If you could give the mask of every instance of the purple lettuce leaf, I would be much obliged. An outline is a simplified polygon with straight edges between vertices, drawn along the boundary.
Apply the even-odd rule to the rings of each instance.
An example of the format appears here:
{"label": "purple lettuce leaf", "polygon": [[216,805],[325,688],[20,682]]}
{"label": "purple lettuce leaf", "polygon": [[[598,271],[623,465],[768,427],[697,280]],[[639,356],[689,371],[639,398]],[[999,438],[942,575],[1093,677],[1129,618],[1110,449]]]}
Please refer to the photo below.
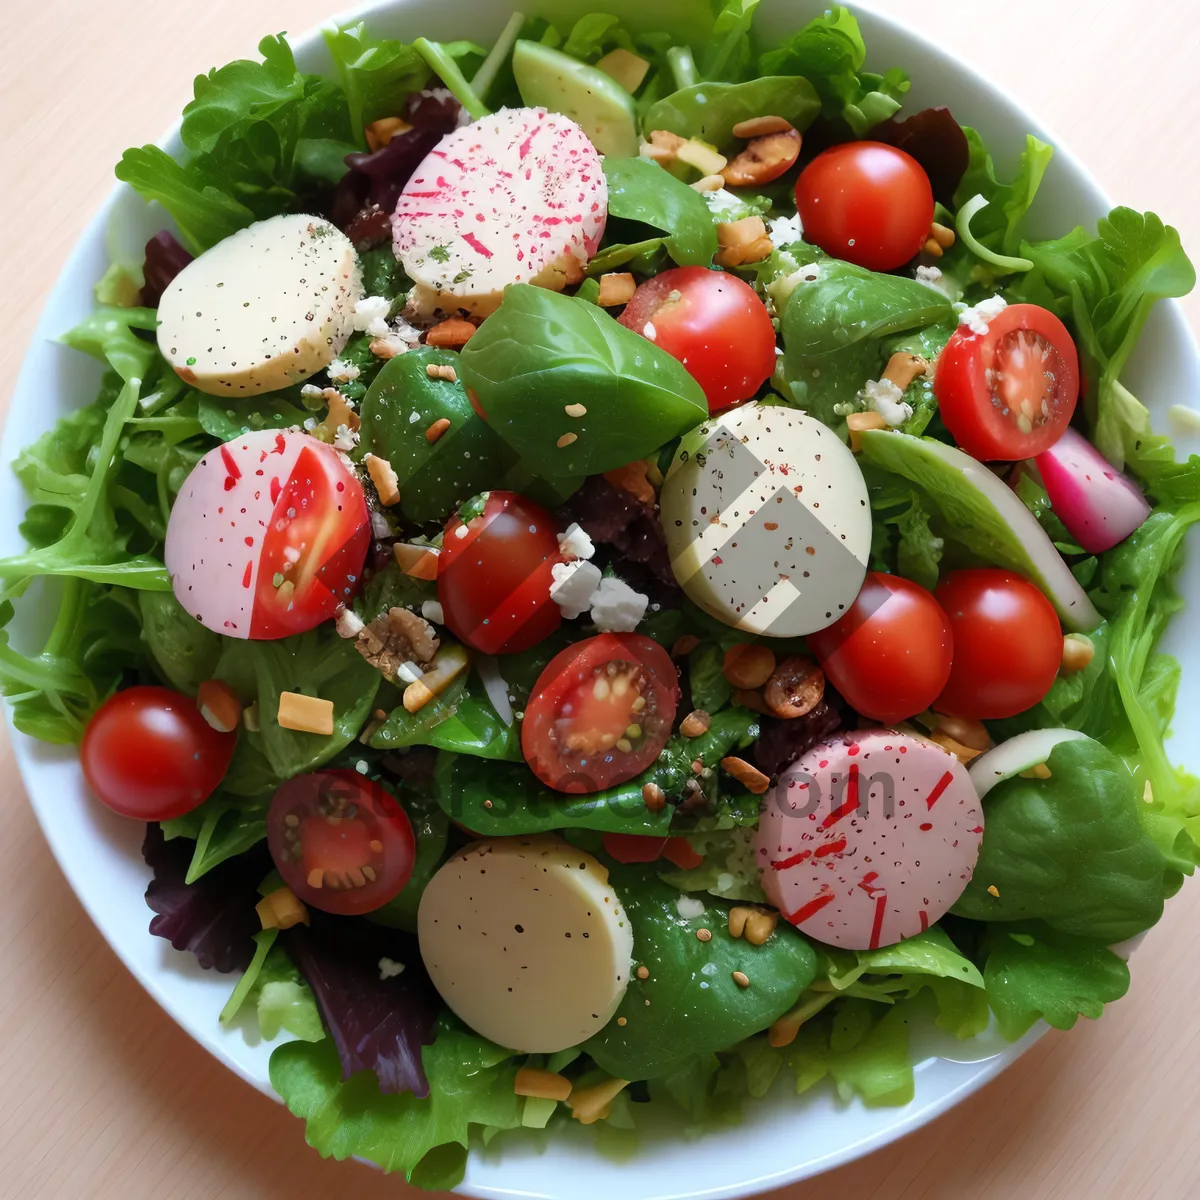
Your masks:
{"label": "purple lettuce leaf", "polygon": [[194,849],[194,842],[183,838],[166,841],[158,824],[149,824],[141,853],[155,874],[145,893],[146,903],[155,914],[149,925],[150,933],[168,940],[176,950],[192,952],[202,968],[227,973],[246,970],[256,950],[253,936],[261,927],[255,906],[260,898],[256,887],[272,868],[268,853],[261,847],[216,866],[191,885],[184,882]]}
{"label": "purple lettuce leaf", "polygon": [[907,153],[917,161],[927,173],[936,200],[952,209],[954,195],[969,165],[970,153],[966,135],[946,107],[932,107],[920,111],[902,120],[890,118],[869,130],[868,138],[889,144]]}
{"label": "purple lettuce leaf", "polygon": [[[427,1097],[430,1091],[422,1060],[422,1047],[435,1041],[437,1019],[443,1005],[423,966],[415,937],[354,919],[331,917],[313,910],[311,927],[297,926],[282,933],[280,942],[312,989],[339,1056],[344,1081],[363,1069],[375,1073],[381,1094],[410,1092],[419,1098]],[[405,965],[402,973],[381,980],[380,960],[385,957]]]}
{"label": "purple lettuce leaf", "polygon": [[143,272],[144,276],[141,298],[142,304],[148,307],[157,307],[165,290],[180,272],[193,261],[193,257],[170,232],[164,230],[153,236],[146,244]]}

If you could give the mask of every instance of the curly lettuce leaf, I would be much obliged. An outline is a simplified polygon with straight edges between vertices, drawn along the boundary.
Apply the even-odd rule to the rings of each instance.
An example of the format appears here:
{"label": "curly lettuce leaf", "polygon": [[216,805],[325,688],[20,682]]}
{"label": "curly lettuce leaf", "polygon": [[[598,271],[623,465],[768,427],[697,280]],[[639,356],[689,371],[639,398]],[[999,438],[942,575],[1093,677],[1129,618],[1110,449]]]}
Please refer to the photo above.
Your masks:
{"label": "curly lettuce leaf", "polygon": [[477,1129],[492,1133],[520,1127],[524,1101],[513,1090],[520,1059],[463,1028],[447,1014],[438,1023],[436,1039],[421,1051],[421,1062],[430,1087],[426,1099],[410,1093],[382,1094],[373,1073],[362,1070],[344,1081],[334,1045],[329,1039],[315,1044],[292,1042],[276,1048],[270,1062],[271,1083],[293,1114],[306,1120],[306,1141],[325,1158],[363,1157],[388,1171],[401,1171],[410,1182],[436,1190],[453,1188],[463,1179],[471,1131]]}
{"label": "curly lettuce leaf", "polygon": [[400,115],[408,94],[424,86],[429,77],[429,67],[412,46],[394,39],[374,37],[367,29],[365,23],[360,21],[352,25],[324,30],[323,34],[349,111],[349,126],[356,143],[365,146],[362,130],[369,124],[381,118]]}

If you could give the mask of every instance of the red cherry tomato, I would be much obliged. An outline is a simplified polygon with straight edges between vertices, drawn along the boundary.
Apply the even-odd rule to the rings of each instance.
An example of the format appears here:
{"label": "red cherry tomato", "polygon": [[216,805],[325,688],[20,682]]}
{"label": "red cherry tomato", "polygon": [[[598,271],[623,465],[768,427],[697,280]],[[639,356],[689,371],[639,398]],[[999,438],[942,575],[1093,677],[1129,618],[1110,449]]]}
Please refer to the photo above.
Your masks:
{"label": "red cherry tomato", "polygon": [[618,320],[628,328],[645,336],[647,325],[652,326],[654,344],[680,360],[705,391],[710,413],[714,414],[753,397],[776,368],[776,336],[765,305],[753,288],[735,276],[695,266],[670,269],[641,284]]}
{"label": "red cherry tomato", "polygon": [[145,821],[161,821],[183,815],[200,805],[220,784],[233,755],[238,735],[216,731],[202,716],[194,700],[166,688],[139,685],[113,695],[93,715],[86,728],[80,752],[81,767],[91,790],[106,806],[119,814]]}
{"label": "red cherry tomato", "polygon": [[558,547],[559,528],[548,510],[515,492],[492,491],[467,503],[446,525],[442,551],[438,559],[438,593],[447,626],[462,641],[487,654],[515,653],[533,647],[555,631],[561,623],[561,611],[550,597],[553,564],[563,560]]}
{"label": "red cherry tomato", "polygon": [[1069,331],[1053,313],[1036,305],[1020,304],[1008,306],[988,322],[988,332],[980,337],[962,325],[952,336],[938,360],[933,387],[943,421],[961,448],[978,459],[1015,461],[1035,457],[1057,442],[1071,421],[1080,394],[1079,357]]}
{"label": "red cherry tomato", "polygon": [[829,627],[809,636],[808,641],[829,681],[858,714],[886,723],[901,721],[927,709],[941,693],[951,672],[953,646],[949,620],[931,593],[914,582],[891,574],[869,573],[858,596],[846,614]]}
{"label": "red cherry tomato", "polygon": [[1039,589],[1023,577],[999,569],[956,570],[937,587],[935,595],[949,619],[954,645],[954,659],[948,682],[933,706],[940,713],[974,719],[996,719],[1011,716],[1031,708],[1045,696],[1055,679],[1062,659],[1063,637],[1056,611]]}
{"label": "red cherry tomato", "polygon": [[538,679],[526,707],[522,730],[522,751],[531,769],[546,786],[567,793],[591,793],[638,776],[658,757],[670,735],[680,694],[676,670],[666,650],[648,638],[634,634],[603,634],[572,645],[554,657]]}
{"label": "red cherry tomato", "polygon": [[678,837],[605,833],[602,839],[603,848],[610,857],[623,864],[648,863],[664,858],[683,871],[700,866],[704,861],[704,856],[695,851],[684,837]]}
{"label": "red cherry tomato", "polygon": [[370,912],[390,902],[411,878],[416,852],[414,835],[409,819],[394,797],[382,786],[351,770],[324,770],[291,778],[276,790],[267,817],[268,844],[273,860],[286,884],[306,905],[340,915],[357,915]]}
{"label": "red cherry tomato", "polygon": [[879,142],[854,142],[832,147],[819,155],[803,170],[796,184],[796,202],[806,238],[831,255],[875,271],[892,271],[915,257],[928,237],[934,213],[934,200],[928,176],[918,162],[904,151]]}

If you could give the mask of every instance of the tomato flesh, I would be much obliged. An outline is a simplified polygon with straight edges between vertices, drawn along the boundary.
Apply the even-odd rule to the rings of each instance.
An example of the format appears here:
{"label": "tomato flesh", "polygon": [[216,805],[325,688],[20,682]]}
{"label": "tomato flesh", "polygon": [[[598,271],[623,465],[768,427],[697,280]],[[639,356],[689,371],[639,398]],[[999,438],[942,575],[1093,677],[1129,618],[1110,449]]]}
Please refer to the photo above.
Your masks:
{"label": "tomato flesh", "polygon": [[628,864],[653,862],[663,858],[682,870],[690,870],[704,863],[704,856],[700,854],[682,837],[605,833],[601,839],[605,852],[619,863]]}
{"label": "tomato flesh", "polygon": [[533,501],[514,492],[494,491],[467,503],[446,525],[442,551],[438,559],[438,593],[447,626],[464,643],[487,654],[515,653],[533,647],[554,632],[561,623],[561,611],[550,597],[553,565],[563,560],[558,545],[559,529],[551,513]]}
{"label": "tomato flesh", "polygon": [[88,723],[80,750],[81,765],[90,789],[102,803],[119,814],[145,821],[161,821],[180,816],[199,806],[220,785],[236,747],[237,733],[221,733],[208,724],[192,699],[163,687],[137,686],[115,694],[102,704]]}
{"label": "tomato flesh", "polygon": [[273,859],[286,884],[306,905],[340,915],[357,915],[373,911],[391,901],[411,879],[416,850],[412,826],[405,812],[387,790],[353,770],[325,770],[298,776],[285,782],[274,794],[267,819],[268,844]]}
{"label": "tomato flesh", "polygon": [[626,327],[653,340],[656,345],[679,360],[704,390],[710,413],[716,413],[753,397],[775,370],[776,335],[766,307],[752,287],[734,276],[696,266],[672,268],[641,284],[618,320]]}
{"label": "tomato flesh", "polygon": [[854,710],[862,715],[888,724],[909,718],[927,709],[944,689],[952,668],[953,645],[949,620],[932,594],[916,583],[894,575],[869,572],[857,598],[846,614],[831,626],[809,636],[808,642],[828,679]]}
{"label": "tomato flesh", "polygon": [[546,786],[566,793],[591,793],[620,783],[640,774],[658,757],[670,736],[679,696],[677,673],[668,653],[654,641],[636,634],[602,634],[571,646],[553,658],[537,681],[526,707],[522,730],[522,751],[531,769]]}
{"label": "tomato flesh", "polygon": [[979,336],[963,325],[953,334],[938,361],[933,387],[942,419],[961,448],[978,459],[1012,461],[1034,457],[1053,446],[1070,424],[1080,391],[1078,353],[1068,330],[1054,314],[1034,304],[1010,305],[989,321],[987,333]]}
{"label": "tomato flesh", "polygon": [[801,172],[796,184],[796,202],[806,238],[831,255],[874,271],[891,271],[905,264],[917,254],[929,236],[934,213],[934,200],[929,178],[918,162],[904,151],[882,143],[865,141],[834,146],[820,154]]}
{"label": "tomato flesh", "polygon": [[1063,636],[1056,612],[1041,591],[1024,577],[1002,570],[988,568],[955,571],[940,583],[934,594],[949,619],[954,645],[954,660],[946,685],[932,706],[938,711],[950,715],[982,720],[1008,717],[1027,710],[1042,700],[1054,682],[1062,660]]}

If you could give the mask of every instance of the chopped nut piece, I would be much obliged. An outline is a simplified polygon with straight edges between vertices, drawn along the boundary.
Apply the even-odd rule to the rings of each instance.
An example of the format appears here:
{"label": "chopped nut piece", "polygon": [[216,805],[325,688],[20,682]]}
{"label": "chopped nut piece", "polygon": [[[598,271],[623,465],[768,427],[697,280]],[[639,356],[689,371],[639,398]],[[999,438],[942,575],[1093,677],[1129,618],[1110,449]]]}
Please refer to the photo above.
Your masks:
{"label": "chopped nut piece", "polygon": [[[334,444],[341,438],[359,433],[361,420],[350,403],[338,389],[330,387],[322,390],[322,397],[326,403],[328,411],[324,419],[312,429],[312,435],[329,444]],[[356,445],[358,439],[351,439]]]}
{"label": "chopped nut piece", "polygon": [[779,915],[777,911],[750,906],[735,906],[730,910],[728,920],[728,931],[733,938],[743,938],[754,945],[765,944],[778,923]]}
{"label": "chopped nut piece", "polygon": [[368,662],[393,682],[402,677],[401,669],[407,661],[414,663],[418,672],[434,660],[440,645],[432,626],[420,616],[405,608],[395,607],[363,628],[358,634],[356,648]]}
{"label": "chopped nut piece", "polygon": [[781,663],[770,676],[763,689],[764,702],[774,716],[785,719],[793,719],[807,715],[824,698],[825,678],[821,669],[813,660],[799,656],[790,656]]}
{"label": "chopped nut piece", "polygon": [[905,391],[916,378],[928,373],[929,364],[922,356],[901,351],[893,354],[890,358],[881,378],[895,384],[901,392]]}
{"label": "chopped nut piece", "polygon": [[968,764],[980,755],[981,751],[962,744],[942,731],[934,731],[929,740],[941,746],[965,765]]}
{"label": "chopped nut piece", "polygon": [[451,423],[449,418],[442,417],[435,421],[426,429],[425,434],[426,439],[429,444],[433,444],[437,442],[450,427]]}
{"label": "chopped nut piece", "polygon": [[865,412],[848,414],[847,423],[850,436],[850,446],[852,450],[858,452],[861,448],[861,433],[866,430],[878,430],[888,428],[887,423],[881,414],[873,410]]}
{"label": "chopped nut piece", "polygon": [[743,989],[749,987],[750,981],[747,975],[740,971],[732,971],[732,977],[737,986]]}
{"label": "chopped nut piece", "polygon": [[377,151],[388,145],[392,138],[411,129],[411,125],[399,117],[385,117],[377,120],[367,125],[364,131],[366,141],[371,151]]}
{"label": "chopped nut piece", "polygon": [[794,128],[783,116],[765,115],[739,122],[733,126],[732,132],[733,136],[739,139],[748,140],[767,135],[786,132]]}
{"label": "chopped nut piece", "polygon": [[642,795],[647,810],[653,812],[661,811],[666,806],[666,797],[662,788],[653,783],[646,783],[642,789]]}
{"label": "chopped nut piece", "polygon": [[545,1070],[526,1067],[517,1070],[514,1083],[514,1091],[516,1095],[561,1101],[567,1100],[572,1090],[572,1084],[565,1076]]}
{"label": "chopped nut piece", "polygon": [[588,1088],[572,1091],[568,1100],[573,1116],[583,1124],[589,1125],[608,1116],[612,1100],[628,1085],[628,1081],[616,1078],[607,1080]]}
{"label": "chopped nut piece", "polygon": [[802,143],[800,132],[790,129],[753,138],[742,152],[737,155],[723,170],[722,175],[727,184],[737,187],[760,186],[778,179],[790,169],[798,159]]}
{"label": "chopped nut piece", "polygon": [[962,745],[981,752],[992,747],[992,740],[986,728],[980,721],[966,718],[948,716],[939,714],[936,721],[936,729]]}
{"label": "chopped nut piece", "polygon": [[956,241],[956,234],[954,230],[933,221],[930,230],[931,238],[944,250],[953,246]]}
{"label": "chopped nut piece", "polygon": [[623,48],[616,48],[603,56],[594,64],[596,69],[606,74],[632,95],[637,90],[645,79],[651,64],[645,59]]}
{"label": "chopped nut piece", "polygon": [[711,725],[712,719],[710,714],[703,710],[693,710],[682,722],[680,726],[680,733],[687,738],[697,737],[707,732]]}
{"label": "chopped nut piece", "polygon": [[759,795],[764,794],[770,785],[769,777],[752,765],[741,758],[730,756],[721,760],[721,766],[726,772],[745,786],[752,794]]}
{"label": "chopped nut piece", "polygon": [[206,722],[217,731],[227,733],[236,729],[242,717],[242,705],[238,697],[226,683],[220,680],[213,679],[202,682],[199,686],[197,696],[197,705]]}
{"label": "chopped nut piece", "polygon": [[429,581],[436,580],[438,571],[438,559],[439,551],[435,548],[396,543],[393,547],[393,556],[403,572],[411,577]]}
{"label": "chopped nut piece", "polygon": [[675,156],[674,151],[663,146],[656,145],[651,142],[642,142],[639,148],[639,157],[654,161],[665,167],[674,162]]}
{"label": "chopped nut piece", "polygon": [[369,344],[370,352],[376,357],[387,360],[392,359],[402,352],[402,344],[398,339],[389,337],[372,338]]}
{"label": "chopped nut piece", "polygon": [[385,506],[397,505],[400,499],[398,478],[389,461],[373,454],[368,453],[364,459],[368,473],[379,495],[380,502]]}
{"label": "chopped nut piece", "polygon": [[443,690],[468,667],[469,661],[466,651],[461,645],[443,645],[428,670],[417,680],[409,684],[403,695],[404,708],[410,713],[418,711]]}
{"label": "chopped nut piece", "polygon": [[636,282],[633,274],[613,272],[601,275],[599,279],[599,289],[598,304],[602,307],[614,307],[626,304],[631,300],[636,290]]}
{"label": "chopped nut piece", "polygon": [[277,718],[277,723],[283,728],[327,736],[333,735],[334,727],[334,708],[333,701],[286,691],[280,694]]}
{"label": "chopped nut piece", "polygon": [[299,923],[309,924],[310,920],[308,909],[295,895],[289,887],[284,886],[269,893],[258,902],[256,909],[263,929],[288,929]]}
{"label": "chopped nut piece", "polygon": [[426,343],[431,346],[457,348],[466,344],[475,333],[477,327],[463,318],[454,317],[441,322],[429,330],[426,335]]}
{"label": "chopped nut piece", "polygon": [[1034,780],[1043,780],[1052,778],[1052,774],[1048,766],[1044,763],[1039,763],[1025,771],[1021,772],[1021,777]]}
{"label": "chopped nut piece", "polygon": [[944,251],[941,245],[931,236],[922,246],[922,250],[926,253],[935,258],[943,257]]}
{"label": "chopped nut piece", "polygon": [[398,638],[403,638],[409,648],[406,657],[423,666],[432,661],[440,646],[440,642],[431,624],[422,617],[407,608],[393,607],[388,612],[387,621],[390,632]]}
{"label": "chopped nut piece", "polygon": [[1095,648],[1090,639],[1083,635],[1077,634],[1069,634],[1063,639],[1062,668],[1066,673],[1074,673],[1084,670],[1091,662],[1095,655]]}
{"label": "chopped nut piece", "polygon": [[431,363],[426,366],[426,373],[429,378],[441,380],[452,383],[457,382],[457,373],[454,367],[449,364],[439,364]]}
{"label": "chopped nut piece", "polygon": [[716,192],[722,190],[725,186],[726,181],[724,176],[720,174],[713,174],[704,176],[690,185],[692,189],[703,194]]}
{"label": "chopped nut piece", "polygon": [[761,216],[751,216],[734,221],[717,224],[718,243],[721,248],[716,261],[722,266],[734,266],[757,261],[768,256],[775,249],[767,233],[765,224]]}
{"label": "chopped nut piece", "polygon": [[700,643],[700,639],[694,635],[688,634],[680,636],[673,645],[670,652],[672,658],[680,658],[689,655]]}
{"label": "chopped nut piece", "polygon": [[653,505],[657,499],[657,494],[648,479],[648,468],[645,460],[636,460],[631,463],[604,473],[604,478],[615,487],[630,494],[647,504]]}
{"label": "chopped nut piece", "polygon": [[994,897],[999,898],[999,892],[998,888],[994,885],[990,885],[987,889],[988,893]]}
{"label": "chopped nut piece", "polygon": [[769,647],[756,643],[738,643],[728,649],[723,657],[723,673],[726,679],[733,687],[743,689],[755,689],[765,684],[772,675],[777,665],[775,655]]}
{"label": "chopped nut piece", "polygon": [[761,690],[749,689],[735,689],[731,695],[732,702],[752,711],[765,715],[772,715],[763,698]]}

